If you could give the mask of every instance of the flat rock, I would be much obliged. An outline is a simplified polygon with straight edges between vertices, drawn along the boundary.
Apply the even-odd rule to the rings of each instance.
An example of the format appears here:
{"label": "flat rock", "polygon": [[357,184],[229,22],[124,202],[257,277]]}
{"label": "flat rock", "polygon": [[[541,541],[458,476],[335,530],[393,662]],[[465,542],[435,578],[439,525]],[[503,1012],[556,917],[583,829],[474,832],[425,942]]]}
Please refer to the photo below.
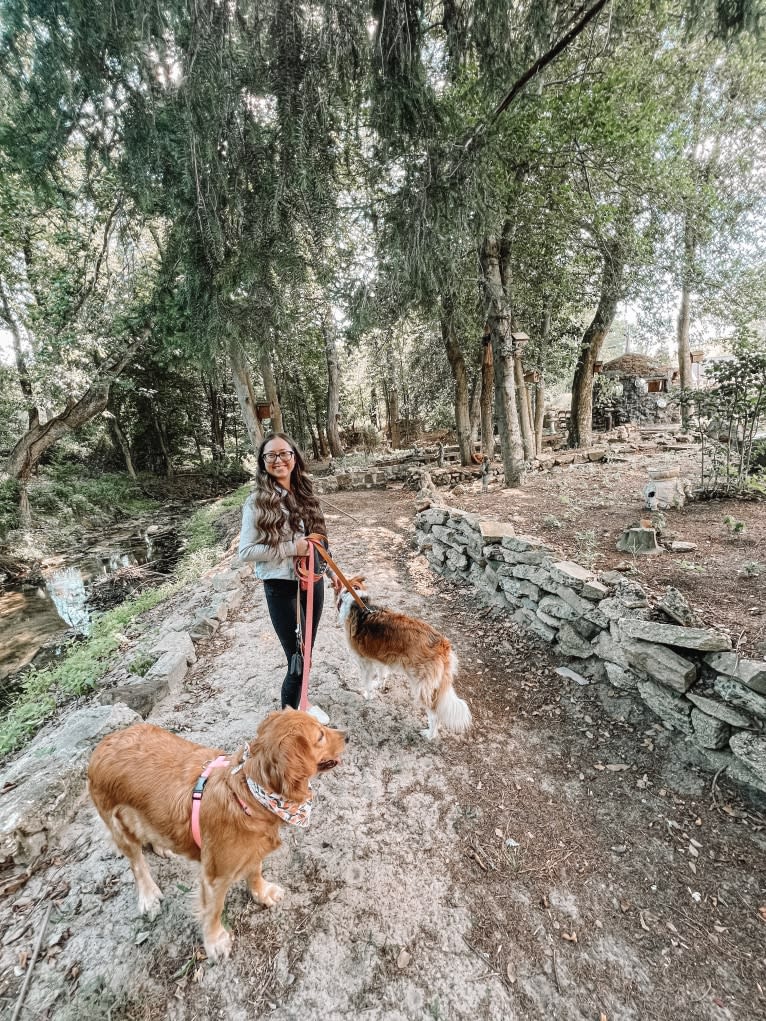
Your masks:
{"label": "flat rock", "polygon": [[733,652],[723,652],[704,657],[705,661],[718,673],[735,678],[759,694],[766,695],[766,662],[743,659]]}
{"label": "flat rock", "polygon": [[638,676],[629,669],[625,669],[615,663],[607,661],[605,664],[606,675],[610,683],[615,687],[621,690],[636,691],[639,681]]}
{"label": "flat rock", "polygon": [[684,595],[676,587],[669,586],[657,607],[678,624],[687,627],[697,626],[701,623],[698,616],[693,609]]}
{"label": "flat rock", "polygon": [[671,729],[677,730],[687,735],[692,735],[691,711],[692,706],[686,699],[651,681],[640,681],[637,686],[639,693],[648,706],[662,719],[663,723]]}
{"label": "flat rock", "polygon": [[481,519],[478,524],[480,533],[484,542],[499,542],[505,537],[509,537],[515,535],[515,531],[511,523],[492,520],[487,520]]}
{"label": "flat rock", "polygon": [[745,728],[752,726],[752,718],[742,712],[723,702],[703,694],[699,694],[696,688],[686,692],[686,697],[697,707],[709,716],[714,717],[734,727]]}
{"label": "flat rock", "polygon": [[726,702],[731,704],[760,719],[766,720],[766,698],[734,678],[726,676],[719,676],[715,678],[714,687],[716,694]]}
{"label": "flat rock", "polygon": [[639,640],[626,638],[621,643],[621,647],[631,667],[640,674],[648,675],[651,679],[677,692],[684,693],[693,685],[697,677],[698,668],[695,663],[684,658],[665,646]]}
{"label": "flat rock", "polygon": [[733,735],[730,740],[730,747],[734,754],[751,770],[758,776],[762,783],[766,783],[766,736],[745,732],[740,732]]}
{"label": "flat rock", "polygon": [[699,548],[697,543],[687,541],[675,540],[670,543],[670,550],[675,553],[683,553],[695,551]]}
{"label": "flat rock", "polygon": [[551,565],[550,570],[550,574],[553,581],[576,590],[581,590],[586,582],[593,580],[593,572],[572,561],[560,561]]}
{"label": "flat rock", "polygon": [[693,740],[703,748],[720,749],[727,747],[732,731],[731,726],[718,718],[709,716],[698,708],[694,707],[691,713],[691,719],[693,730]]}
{"label": "flat rock", "polygon": [[566,656],[585,659],[595,655],[595,651],[591,642],[581,637],[569,623],[563,621],[558,633],[558,648],[561,653]]}
{"label": "flat rock", "polygon": [[726,650],[731,648],[731,639],[726,635],[710,629],[685,627],[631,619],[627,618],[619,622],[620,633],[626,637],[649,642],[701,651],[709,651]]}

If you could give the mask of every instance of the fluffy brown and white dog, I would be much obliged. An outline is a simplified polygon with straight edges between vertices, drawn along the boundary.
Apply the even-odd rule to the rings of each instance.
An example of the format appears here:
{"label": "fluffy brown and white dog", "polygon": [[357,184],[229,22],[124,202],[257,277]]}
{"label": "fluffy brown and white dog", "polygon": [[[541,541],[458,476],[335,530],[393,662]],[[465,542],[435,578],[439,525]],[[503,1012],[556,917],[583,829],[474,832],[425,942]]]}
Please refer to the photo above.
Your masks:
{"label": "fluffy brown and white dog", "polygon": [[367,608],[363,610],[336,576],[331,579],[336,595],[336,603],[350,653],[361,673],[367,698],[390,672],[400,672],[407,676],[416,705],[426,710],[429,727],[421,732],[429,741],[437,736],[440,724],[447,731],[462,733],[470,727],[472,719],[469,707],[454,691],[453,678],[457,668],[457,658],[448,639],[422,620],[370,604],[362,575],[347,579]]}
{"label": "fluffy brown and white dog", "polygon": [[263,879],[262,860],[280,845],[279,830],[285,821],[296,821],[295,811],[303,811],[299,825],[307,825],[312,794],[309,779],[339,764],[345,745],[344,733],[324,727],[306,713],[291,710],[271,713],[261,724],[254,739],[223,766],[211,770],[200,797],[198,822],[201,847],[197,846],[191,828],[192,794],[205,766],[222,754],[219,750],[195,744],[151,724],[138,724],[103,738],[92,754],[88,769],[89,794],[119,849],[128,859],[137,884],[139,912],[153,917],[158,913],[163,895],[152,876],[142,850],[148,844],[162,857],[171,852],[201,863],[199,905],[205,949],[210,960],[230,955],[231,937],[220,922],[226,893],[234,882],[245,879],[255,900],[269,908],[283,899],[284,889]]}

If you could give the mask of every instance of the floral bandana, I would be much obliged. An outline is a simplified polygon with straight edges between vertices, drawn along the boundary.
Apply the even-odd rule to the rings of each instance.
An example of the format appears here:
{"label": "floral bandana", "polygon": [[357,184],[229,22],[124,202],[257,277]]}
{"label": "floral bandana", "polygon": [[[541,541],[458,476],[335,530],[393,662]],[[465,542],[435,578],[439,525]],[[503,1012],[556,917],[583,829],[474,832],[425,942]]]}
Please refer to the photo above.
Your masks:
{"label": "floral bandana", "polygon": [[280,796],[267,791],[248,777],[246,781],[250,792],[257,802],[279,817],[288,824],[302,828],[306,828],[309,824],[311,812],[313,805],[313,791],[305,802],[300,804],[288,801]]}

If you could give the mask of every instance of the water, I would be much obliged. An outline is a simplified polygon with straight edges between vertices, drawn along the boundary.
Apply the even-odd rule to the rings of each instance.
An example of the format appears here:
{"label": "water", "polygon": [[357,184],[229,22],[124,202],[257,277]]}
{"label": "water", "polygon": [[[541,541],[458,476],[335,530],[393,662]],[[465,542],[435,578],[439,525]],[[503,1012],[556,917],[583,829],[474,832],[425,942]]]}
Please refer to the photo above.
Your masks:
{"label": "water", "polygon": [[173,525],[153,526],[148,530],[114,533],[100,537],[87,551],[79,550],[43,561],[41,572],[44,584],[38,587],[0,593],[0,698],[13,683],[12,675],[30,663],[43,649],[54,656],[66,639],[89,635],[96,610],[88,603],[94,585],[124,567],[150,564],[158,573],[167,573],[179,558],[180,546],[176,529]]}

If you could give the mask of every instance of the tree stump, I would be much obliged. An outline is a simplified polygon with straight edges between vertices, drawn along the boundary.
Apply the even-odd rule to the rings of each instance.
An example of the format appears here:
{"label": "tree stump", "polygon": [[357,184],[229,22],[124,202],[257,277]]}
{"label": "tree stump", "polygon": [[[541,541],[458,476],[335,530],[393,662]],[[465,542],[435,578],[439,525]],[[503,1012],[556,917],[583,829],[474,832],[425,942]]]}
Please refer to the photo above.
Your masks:
{"label": "tree stump", "polygon": [[655,554],[663,552],[657,543],[656,529],[634,526],[625,530],[616,545],[616,550],[637,555],[644,555]]}

